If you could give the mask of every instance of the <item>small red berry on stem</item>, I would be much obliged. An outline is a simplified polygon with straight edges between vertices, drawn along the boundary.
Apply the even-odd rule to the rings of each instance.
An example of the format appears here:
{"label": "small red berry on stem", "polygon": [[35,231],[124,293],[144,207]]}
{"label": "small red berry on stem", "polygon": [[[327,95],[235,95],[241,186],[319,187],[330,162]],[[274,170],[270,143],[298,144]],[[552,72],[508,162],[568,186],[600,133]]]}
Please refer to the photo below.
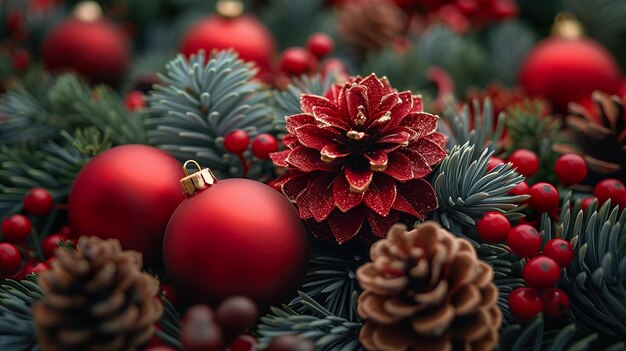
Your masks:
{"label": "small red berry on stem", "polygon": [[581,183],[586,177],[588,172],[588,168],[586,163],[582,157],[576,154],[566,154],[559,157],[556,162],[554,168],[556,174],[562,184],[566,186]]}
{"label": "small red berry on stem", "polygon": [[567,294],[562,290],[557,288],[549,288],[542,291],[541,296],[544,308],[543,307],[543,311],[546,316],[550,318],[559,318],[563,316],[569,309],[569,298]]}
{"label": "small red berry on stem", "polygon": [[306,44],[307,50],[317,58],[321,58],[330,54],[334,49],[335,44],[333,39],[325,33],[318,32],[312,34],[308,39]]}
{"label": "small red berry on stem", "polygon": [[31,265],[26,269],[25,274],[32,274],[37,273],[35,274],[40,274],[50,269],[50,265],[46,262],[38,262],[37,264]]}
{"label": "small red berry on stem", "polygon": [[266,160],[270,158],[269,154],[278,151],[279,146],[276,138],[270,134],[264,133],[256,136],[253,141],[251,149],[253,154],[258,158]]}
{"label": "small red berry on stem", "polygon": [[329,74],[335,74],[339,76],[348,74],[348,70],[344,61],[338,58],[332,57],[325,60],[321,63],[320,71],[323,76],[327,76]]}
{"label": "small red berry on stem", "polygon": [[508,220],[503,214],[496,212],[488,212],[479,219],[476,224],[478,235],[485,243],[500,243],[505,241],[511,229],[511,226]]}
{"label": "small red berry on stem", "polygon": [[53,199],[51,195],[46,189],[40,188],[33,188],[26,193],[23,200],[24,209],[29,213],[36,216],[42,216],[48,214],[52,209],[54,205]]}
{"label": "small red berry on stem", "polygon": [[531,177],[536,174],[539,168],[539,159],[535,153],[526,149],[518,149],[509,156],[508,161],[512,163],[517,168],[517,172],[527,177]]}
{"label": "small red berry on stem", "polygon": [[610,199],[612,206],[618,205],[622,208],[626,207],[626,188],[622,182],[616,179],[609,178],[601,181],[595,186],[594,191],[594,195],[598,200],[598,204],[602,204]]}
{"label": "small red berry on stem", "polygon": [[583,211],[587,211],[588,208],[591,204],[596,198],[594,197],[589,197],[585,198],[581,201],[580,206]]}
{"label": "small red berry on stem", "polygon": [[144,93],[140,91],[132,91],[125,96],[124,102],[126,109],[131,112],[136,112],[142,110],[146,105],[146,101]]}
{"label": "small red berry on stem", "polygon": [[525,181],[522,181],[509,192],[513,195],[526,195],[529,193],[529,189],[530,189],[528,185]]}
{"label": "small red berry on stem", "polygon": [[506,162],[502,159],[498,157],[493,156],[491,157],[490,158],[487,167],[487,171],[490,171],[498,166],[498,165],[503,164]]}
{"label": "small red berry on stem", "polygon": [[31,233],[32,229],[32,223],[29,218],[20,214],[15,214],[2,221],[1,228],[2,239],[5,241],[16,244],[20,244],[26,241]]}
{"label": "small red berry on stem", "polygon": [[552,258],[561,267],[566,267],[572,262],[574,253],[572,246],[569,242],[562,239],[555,238],[549,241],[545,246],[543,250],[543,254],[548,257]]}
{"label": "small red berry on stem", "polygon": [[508,301],[509,303],[509,308],[514,317],[519,320],[525,322],[530,320],[543,311],[543,303],[539,294],[535,289],[529,288],[518,288],[510,293]]}
{"label": "small red berry on stem", "polygon": [[67,240],[65,237],[59,234],[52,234],[44,239],[42,245],[42,249],[44,254],[46,258],[50,258],[54,256],[54,254],[55,250],[59,247],[59,243]]}
{"label": "small red berry on stem", "polygon": [[525,265],[522,272],[522,276],[529,286],[539,289],[543,289],[553,287],[558,282],[560,275],[560,267],[554,260],[546,256],[540,255],[542,256],[537,256],[529,260]]}
{"label": "small red berry on stem", "polygon": [[74,233],[70,225],[63,225],[58,231],[58,233],[67,238],[73,238]]}
{"label": "small red berry on stem", "polygon": [[510,247],[512,252],[521,257],[528,257],[538,253],[542,242],[541,236],[535,228],[527,224],[520,224],[511,229],[508,235],[506,243]]}
{"label": "small red berry on stem", "polygon": [[219,305],[216,312],[215,319],[222,331],[225,340],[229,341],[246,332],[253,327],[258,315],[258,311],[257,307],[253,301],[246,297],[240,296],[235,296],[227,299]]}
{"label": "small red berry on stem", "polygon": [[253,351],[257,350],[257,343],[255,338],[249,335],[241,335],[234,340],[229,347],[229,351]]}
{"label": "small red berry on stem", "polygon": [[549,212],[557,208],[559,204],[560,200],[559,193],[557,189],[551,184],[542,182],[533,185],[530,189],[528,194],[531,196],[528,201],[529,207],[535,211],[540,212]]}
{"label": "small red berry on stem", "polygon": [[224,146],[227,151],[234,154],[239,154],[247,150],[250,139],[248,133],[241,129],[236,129],[228,133],[224,138]]}
{"label": "small red berry on stem", "polygon": [[26,69],[30,66],[31,58],[30,54],[27,50],[19,48],[13,55],[12,61],[13,67],[17,70],[22,71]]}
{"label": "small red berry on stem", "polygon": [[294,47],[284,50],[280,59],[280,69],[284,72],[293,75],[300,75],[311,72],[317,64],[315,57],[308,51],[300,47]]}
{"label": "small red berry on stem", "polygon": [[508,18],[512,17],[516,15],[518,11],[517,3],[513,0],[496,0],[493,4],[490,11],[492,17],[499,20]]}
{"label": "small red berry on stem", "polygon": [[218,351],[223,349],[224,344],[221,330],[215,323],[213,319],[213,314],[211,310],[208,306],[200,305],[192,307],[188,310],[184,317],[180,336],[184,350],[193,351]]}
{"label": "small red berry on stem", "polygon": [[0,276],[5,277],[15,273],[20,269],[21,263],[21,256],[19,250],[15,245],[8,243],[0,243]]}

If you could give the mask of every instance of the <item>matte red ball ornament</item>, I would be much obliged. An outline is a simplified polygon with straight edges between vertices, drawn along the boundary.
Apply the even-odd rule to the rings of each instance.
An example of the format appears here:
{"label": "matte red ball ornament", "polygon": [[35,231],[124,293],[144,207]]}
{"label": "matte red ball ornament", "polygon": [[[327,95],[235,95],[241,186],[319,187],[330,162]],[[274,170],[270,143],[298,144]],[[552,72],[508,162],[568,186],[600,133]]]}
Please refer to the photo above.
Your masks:
{"label": "matte red ball ornament", "polygon": [[19,214],[14,214],[2,221],[0,229],[1,229],[2,240],[5,241],[16,244],[20,244],[24,242],[28,238],[31,233],[32,229],[32,223],[29,218],[23,215]]}
{"label": "matte red ball ornament", "polygon": [[73,71],[95,82],[102,82],[114,84],[119,82],[129,67],[131,55],[128,39],[124,33],[113,23],[100,17],[100,13],[93,13],[100,10],[83,8],[86,12],[77,10],[76,16],[66,20],[53,29],[44,41],[42,48],[42,60],[47,69],[55,71]]}
{"label": "matte red ball ornament", "polygon": [[6,277],[17,272],[19,270],[21,263],[21,257],[20,253],[18,249],[15,245],[8,243],[0,243],[0,277]]}
{"label": "matte red ball ornament", "polygon": [[623,208],[626,207],[626,188],[624,184],[620,181],[616,179],[610,178],[601,181],[595,186],[594,191],[594,195],[598,200],[598,204],[600,205],[604,203],[610,199],[612,206],[618,205]]}
{"label": "matte red ball ornament", "polygon": [[557,189],[552,185],[548,183],[543,182],[541,183],[536,183],[530,188],[529,193],[530,197],[528,201],[529,207],[535,211],[540,212],[549,212],[557,208],[559,204],[560,200],[559,193]]}
{"label": "matte red ball ornament", "polygon": [[485,214],[477,221],[476,226],[478,234],[483,241],[489,243],[500,243],[505,241],[511,229],[511,226],[508,220],[503,214],[496,212],[489,212]]}
{"label": "matte red ball ornament", "polygon": [[184,300],[189,303],[206,303],[216,305],[230,296],[241,295],[252,299],[261,310],[292,296],[304,276],[308,262],[307,237],[296,210],[284,196],[265,184],[247,179],[229,179],[217,181],[209,169],[203,169],[180,180],[188,196],[178,207],[172,216],[167,227],[164,243],[164,261],[166,270],[174,286]]}
{"label": "matte red ball ornament", "polygon": [[543,289],[553,287],[558,282],[560,275],[560,267],[554,260],[546,256],[540,255],[542,256],[537,256],[529,260],[525,265],[522,272],[522,276],[529,286],[539,289]]}
{"label": "matte red ball ornament", "polygon": [[528,257],[534,255],[540,250],[542,242],[541,236],[535,228],[527,224],[520,224],[511,229],[511,230],[508,234],[507,243],[512,252],[521,257]]}
{"label": "matte red ball ornament", "polygon": [[566,154],[559,157],[556,162],[554,168],[556,174],[562,184],[567,186],[580,183],[586,178],[588,170],[586,162],[580,155],[574,154]]}
{"label": "matte red ball ornament", "polygon": [[538,171],[539,167],[539,160],[537,156],[534,152],[524,149],[518,149],[509,156],[508,161],[512,163],[519,173],[526,177],[531,177]]}
{"label": "matte red ball ornament", "polygon": [[559,318],[563,316],[569,309],[569,298],[567,294],[562,290],[557,288],[550,288],[542,291],[541,296],[543,304],[543,311],[546,317],[553,318]]}
{"label": "matte red ball ornament", "polygon": [[53,199],[51,195],[46,189],[40,188],[34,188],[26,192],[23,202],[25,210],[29,213],[36,216],[42,216],[48,214],[52,210],[54,203]]}
{"label": "matte red ball ornament", "polygon": [[125,250],[135,250],[142,253],[147,263],[160,261],[163,236],[170,216],[184,197],[177,182],[184,176],[180,163],[173,157],[161,150],[148,146],[130,144],[116,147],[106,151],[93,158],[80,172],[73,183],[69,198],[69,218],[76,236],[89,235],[96,235],[102,238],[118,239]]}
{"label": "matte red ball ornament", "polygon": [[549,241],[545,246],[543,250],[544,255],[551,258],[558,263],[560,267],[566,267],[572,262],[574,253],[572,245],[568,241],[561,239],[557,238]]}
{"label": "matte red ball ornament", "polygon": [[543,303],[540,294],[535,289],[529,288],[519,288],[510,293],[508,301],[509,303],[509,308],[514,317],[519,320],[525,322],[530,320],[543,311]]}

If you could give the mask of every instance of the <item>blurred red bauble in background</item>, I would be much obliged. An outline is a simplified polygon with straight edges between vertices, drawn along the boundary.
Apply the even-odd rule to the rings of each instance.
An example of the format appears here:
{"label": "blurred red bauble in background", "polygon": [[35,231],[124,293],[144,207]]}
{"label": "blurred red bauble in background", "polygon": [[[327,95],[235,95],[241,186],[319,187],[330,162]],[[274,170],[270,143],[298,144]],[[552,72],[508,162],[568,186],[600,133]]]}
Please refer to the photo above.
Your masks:
{"label": "blurred red bauble in background", "polygon": [[[52,30],[43,43],[42,50],[42,60],[46,68],[53,71],[70,71],[78,73],[96,83],[102,82],[112,84],[118,83],[130,65],[131,54],[128,39],[122,31],[113,23],[100,17],[99,8],[84,7],[76,9],[76,17],[65,20]],[[90,1],[89,6],[93,6]]]}
{"label": "blurred red bauble in background", "polygon": [[568,39],[557,37],[552,37],[540,42],[529,54],[526,58],[521,69],[519,78],[522,85],[529,95],[545,98],[552,103],[557,112],[567,112],[567,105],[571,102],[576,102],[585,106],[591,105],[591,96],[594,89],[610,94],[616,94],[620,88],[621,75],[619,67],[615,59],[608,50],[597,42],[589,38],[579,39]]}
{"label": "blurred red bauble in background", "polygon": [[242,60],[255,62],[262,72],[269,70],[275,51],[276,44],[272,35],[262,22],[252,15],[242,15],[243,7],[238,1],[218,1],[217,10],[218,14],[203,18],[193,25],[183,37],[180,47],[181,52],[188,57],[202,49],[208,53],[215,49],[225,49],[232,48],[238,52]]}
{"label": "blurred red bauble in background", "polygon": [[94,235],[104,238],[118,239],[125,250],[135,250],[142,253],[146,262],[151,263],[158,262],[161,258],[162,239],[170,216],[184,197],[180,190],[179,181],[183,174],[180,163],[173,157],[161,150],[143,145],[123,145],[104,152],[92,159],[80,172],[73,183],[69,198],[69,216],[73,230],[78,235]]}
{"label": "blurred red bauble in background", "polygon": [[[229,296],[240,295],[251,298],[262,310],[291,296],[299,286],[306,270],[308,260],[307,237],[296,211],[286,198],[272,188],[262,183],[246,179],[226,179],[214,183],[214,177],[207,168],[186,178],[182,183],[188,194],[192,194],[179,205],[168,224],[163,247],[165,268],[173,284],[186,303],[207,303],[215,306]],[[191,179],[201,186],[191,184]]]}

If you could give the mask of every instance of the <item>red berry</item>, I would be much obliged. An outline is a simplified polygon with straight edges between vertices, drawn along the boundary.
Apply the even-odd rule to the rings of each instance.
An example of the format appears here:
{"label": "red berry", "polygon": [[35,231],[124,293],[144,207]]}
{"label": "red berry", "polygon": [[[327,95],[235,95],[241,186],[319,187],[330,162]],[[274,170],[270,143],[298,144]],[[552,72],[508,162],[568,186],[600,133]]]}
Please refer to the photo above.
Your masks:
{"label": "red berry", "polygon": [[293,47],[285,50],[282,54],[280,60],[280,69],[284,72],[293,75],[299,75],[307,73],[313,70],[317,63],[315,57],[308,51],[300,47]]}
{"label": "red berry", "polygon": [[308,39],[306,44],[307,50],[317,58],[321,58],[331,53],[334,49],[334,40],[328,35],[324,33],[319,32],[311,35]]}
{"label": "red berry", "polygon": [[511,229],[511,226],[508,220],[503,214],[496,212],[488,212],[479,219],[476,224],[478,234],[483,241],[487,243],[500,243],[505,241]]}
{"label": "red berry", "polygon": [[255,156],[261,159],[270,159],[270,153],[278,151],[279,146],[276,138],[270,134],[264,133],[256,136],[252,143],[252,151]]}
{"label": "red berry", "polygon": [[26,269],[25,274],[34,274],[32,273],[40,274],[50,269],[50,265],[46,262],[38,262],[37,264],[31,265]]}
{"label": "red berry", "polygon": [[257,344],[256,339],[249,335],[241,335],[232,342],[230,346],[229,351],[253,351],[257,350],[256,346]]}
{"label": "red berry", "polygon": [[544,308],[543,309],[544,315],[550,318],[559,318],[563,316],[569,309],[569,298],[567,294],[562,290],[557,288],[549,288],[542,291],[541,296]]}
{"label": "red berry", "polygon": [[558,190],[551,184],[542,182],[543,183],[538,183],[532,186],[529,191],[529,195],[531,196],[528,201],[529,207],[534,210],[538,212],[549,212],[557,208],[559,204],[560,199]]}
{"label": "red berry", "polygon": [[243,334],[253,327],[258,315],[258,310],[256,305],[253,301],[246,297],[240,296],[235,296],[227,299],[220,304],[216,311],[216,322],[220,327],[224,336],[228,340],[232,340],[237,336]]}
{"label": "red berry", "polygon": [[20,214],[16,214],[7,218],[3,221],[1,226],[2,236],[2,240],[16,244],[20,244],[24,242],[28,238],[31,233],[32,229],[32,224],[30,219]]}
{"label": "red berry", "polygon": [[345,63],[341,59],[332,57],[325,60],[321,63],[320,71],[323,76],[327,76],[329,74],[343,75],[347,75],[348,71]]}
{"label": "red berry", "polygon": [[477,0],[455,0],[455,5],[459,11],[461,11],[464,15],[468,16],[474,13],[478,9],[478,5],[476,1]]}
{"label": "red berry", "polygon": [[126,109],[131,112],[136,112],[142,110],[146,105],[146,101],[144,93],[140,91],[132,91],[125,96],[124,102]]}
{"label": "red berry", "polygon": [[222,350],[223,346],[223,339],[221,330],[214,322],[212,312],[208,306],[201,305],[192,307],[185,315],[180,337],[184,350],[193,351],[215,351]]}
{"label": "red berry", "polygon": [[556,174],[562,184],[567,186],[580,183],[586,178],[588,170],[587,165],[583,158],[581,156],[574,154],[566,154],[559,157],[556,162],[554,168]]}
{"label": "red berry", "polygon": [[23,201],[24,205],[24,209],[29,213],[36,216],[42,216],[48,214],[52,210],[54,203],[53,199],[51,195],[46,189],[40,188],[33,188],[26,193]]}
{"label": "red berry", "polygon": [[509,301],[509,308],[514,317],[521,321],[528,321],[543,311],[543,303],[540,296],[536,290],[531,288],[519,288],[510,293],[508,301]]}
{"label": "red berry", "polygon": [[14,54],[12,59],[13,67],[17,70],[21,71],[26,69],[29,67],[31,59],[30,54],[29,52],[24,49],[18,49]]}
{"label": "red berry", "polygon": [[540,255],[542,256],[537,256],[529,260],[525,265],[523,269],[522,276],[529,286],[539,289],[543,289],[553,287],[558,282],[560,275],[560,267],[554,260],[546,256]]}
{"label": "red berry", "polygon": [[570,242],[558,238],[548,241],[543,250],[544,255],[551,258],[556,262],[562,267],[565,267],[569,265],[573,259],[574,252]]}
{"label": "red berry", "polygon": [[74,233],[70,225],[63,225],[58,231],[58,233],[67,238],[72,238]]}
{"label": "red berry", "polygon": [[538,171],[539,167],[539,160],[537,156],[534,152],[524,149],[519,149],[514,152],[509,156],[508,161],[514,165],[517,169],[517,172],[527,177],[532,177]]}
{"label": "red berry", "polygon": [[170,285],[166,284],[162,284],[161,287],[161,294],[169,301],[175,306],[177,306],[179,302],[179,296],[175,289]]}
{"label": "red berry", "polygon": [[541,236],[535,228],[527,224],[521,224],[512,228],[508,235],[507,244],[511,249],[512,252],[521,257],[528,257],[535,254],[540,250],[542,241]]}
{"label": "red berry", "polygon": [[589,197],[585,198],[581,201],[580,206],[583,211],[587,211],[588,208],[591,204],[596,198],[594,197]]}
{"label": "red berry", "polygon": [[65,237],[59,234],[52,234],[44,239],[42,243],[42,249],[44,254],[46,258],[50,258],[54,256],[54,254],[55,250],[59,247],[59,243],[67,240]]}
{"label": "red berry", "polygon": [[498,166],[498,165],[503,164],[506,162],[502,159],[498,157],[493,156],[491,157],[490,158],[487,167],[487,171],[490,171]]}
{"label": "red berry", "polygon": [[5,277],[12,274],[16,273],[20,269],[21,263],[21,256],[19,251],[17,247],[10,243],[0,243],[0,275]]}
{"label": "red berry", "polygon": [[504,19],[512,17],[516,15],[518,11],[518,8],[516,2],[512,0],[498,0],[493,3],[491,10],[491,15],[496,19]]}
{"label": "red berry", "polygon": [[510,193],[513,195],[527,195],[529,191],[529,187],[527,183],[525,181],[521,181],[517,186],[512,189],[511,189]]}
{"label": "red berry", "polygon": [[626,207],[626,188],[622,182],[616,179],[609,178],[603,180],[596,185],[594,189],[594,196],[598,199],[598,203],[601,204],[605,203],[606,201],[610,199],[613,206],[618,204],[621,208]]}
{"label": "red berry", "polygon": [[241,129],[236,129],[228,133],[224,138],[224,146],[227,151],[234,154],[239,154],[243,152],[248,148],[249,140],[249,136],[247,132]]}

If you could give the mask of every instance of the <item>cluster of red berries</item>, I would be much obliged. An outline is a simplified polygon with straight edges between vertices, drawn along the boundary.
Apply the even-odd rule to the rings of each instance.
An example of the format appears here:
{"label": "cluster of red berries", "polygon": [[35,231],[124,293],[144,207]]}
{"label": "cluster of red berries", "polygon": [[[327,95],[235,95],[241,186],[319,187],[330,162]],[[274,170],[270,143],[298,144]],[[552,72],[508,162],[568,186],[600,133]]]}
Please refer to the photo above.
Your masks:
{"label": "cluster of red berries", "polygon": [[[45,261],[39,261],[33,256],[37,256],[28,247],[28,241],[32,234],[33,240],[39,240],[34,233],[33,224],[30,218],[21,214],[14,214],[3,220],[0,227],[2,242],[0,242],[0,278],[22,279],[25,275],[33,273],[40,273],[50,268],[50,264],[54,258],[54,252],[61,241],[65,241],[71,234],[71,229],[67,226],[62,227],[59,233],[47,236],[41,243],[41,251],[44,257],[39,258]],[[23,207],[27,214],[34,216],[45,216],[53,209],[54,203],[52,196],[45,188],[34,188],[26,193],[23,200]]]}
{"label": "cluster of red berries", "polygon": [[334,40],[327,34],[318,32],[311,35],[306,42],[306,48],[298,47],[291,47],[284,50],[281,55],[279,62],[280,71],[288,75],[299,75],[312,73],[318,71],[325,75],[333,71],[338,70],[343,74],[347,71],[344,63],[340,59],[334,58],[326,58],[320,65],[319,61],[333,52],[335,45]]}
{"label": "cluster of red berries", "polygon": [[[456,0],[450,4],[444,5],[437,10],[436,16],[452,29],[457,32],[462,33],[467,31],[471,28],[472,24],[482,26],[494,21],[506,19],[515,16],[518,10],[516,2],[512,0]],[[422,0],[425,1],[434,1],[432,0]]]}
{"label": "cluster of red berries", "polygon": [[[257,135],[252,141],[251,150],[254,156],[260,159],[267,160],[270,158],[271,153],[278,151],[279,147],[278,140],[273,135],[265,133]],[[247,132],[241,129],[236,129],[228,133],[224,138],[224,148],[230,153],[239,155],[248,149],[250,142],[250,138]]]}

